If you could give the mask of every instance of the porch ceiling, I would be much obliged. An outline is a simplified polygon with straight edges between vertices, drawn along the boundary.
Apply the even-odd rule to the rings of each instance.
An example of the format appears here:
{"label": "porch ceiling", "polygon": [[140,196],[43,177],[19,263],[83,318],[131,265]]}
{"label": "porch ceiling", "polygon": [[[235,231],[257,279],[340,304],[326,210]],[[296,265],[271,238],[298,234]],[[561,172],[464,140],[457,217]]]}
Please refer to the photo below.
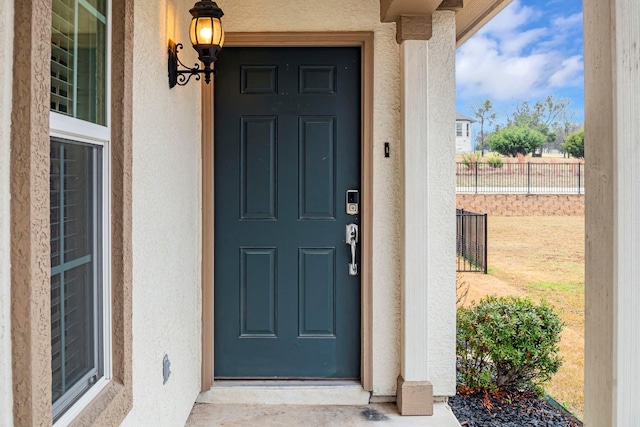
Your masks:
{"label": "porch ceiling", "polygon": [[461,45],[481,28],[498,13],[511,3],[512,0],[464,0],[462,9],[459,10],[456,15],[456,41],[457,47]]}
{"label": "porch ceiling", "polygon": [[498,13],[508,5],[513,0],[380,0],[381,22],[395,22],[403,15],[407,16],[428,15],[437,9],[452,10],[456,11],[456,33],[457,47],[462,44]]}

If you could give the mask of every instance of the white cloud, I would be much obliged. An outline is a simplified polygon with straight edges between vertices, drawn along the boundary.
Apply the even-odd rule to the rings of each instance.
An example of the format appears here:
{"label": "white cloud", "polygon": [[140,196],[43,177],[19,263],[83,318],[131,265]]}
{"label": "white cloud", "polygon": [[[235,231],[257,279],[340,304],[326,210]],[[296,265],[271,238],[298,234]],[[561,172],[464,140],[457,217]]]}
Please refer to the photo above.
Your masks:
{"label": "white cloud", "polygon": [[507,37],[501,39],[500,45],[503,55],[516,54],[520,54],[524,48],[541,39],[547,31],[543,28],[537,28],[518,33],[516,32]]}
{"label": "white cloud", "polygon": [[562,87],[574,85],[578,81],[579,83],[584,68],[583,57],[580,55],[576,55],[561,61],[561,68],[556,71],[550,76],[549,81],[551,87]]}
{"label": "white cloud", "polygon": [[544,96],[553,93],[553,89],[581,84],[583,69],[583,56],[576,51],[567,51],[574,46],[568,36],[581,29],[582,13],[552,18],[543,15],[541,11],[521,4],[520,0],[516,0],[479,32],[458,49],[456,57],[458,96],[465,99],[488,97],[497,101],[504,101]]}
{"label": "white cloud", "polygon": [[568,45],[569,46],[573,45],[577,39],[582,40],[582,21],[583,17],[582,13],[577,13],[566,17],[562,16],[555,17],[551,22],[551,25],[548,29],[548,35],[546,40],[535,46],[535,49],[555,49],[566,50]]}
{"label": "white cloud", "polygon": [[535,14],[533,8],[522,6],[520,0],[515,0],[480,30],[479,34],[499,34],[510,33],[524,25],[532,19]]}
{"label": "white cloud", "polygon": [[523,97],[533,93],[537,94],[538,76],[545,73],[545,69],[548,59],[543,55],[515,56],[501,55],[494,40],[480,38],[471,40],[460,49],[457,62],[457,80],[466,98],[489,95],[498,100],[506,100]]}
{"label": "white cloud", "polygon": [[561,17],[563,16],[558,17],[553,20],[553,24],[557,27],[565,28],[568,27],[577,27],[581,26],[583,19],[583,13],[581,12],[565,17]]}

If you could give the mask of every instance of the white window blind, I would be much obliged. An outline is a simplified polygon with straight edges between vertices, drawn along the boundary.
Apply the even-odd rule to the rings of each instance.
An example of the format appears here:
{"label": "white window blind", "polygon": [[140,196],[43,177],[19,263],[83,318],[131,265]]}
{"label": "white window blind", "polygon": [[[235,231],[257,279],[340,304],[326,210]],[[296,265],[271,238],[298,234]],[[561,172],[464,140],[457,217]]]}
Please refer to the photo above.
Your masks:
{"label": "white window blind", "polygon": [[107,59],[106,43],[107,33],[107,6],[105,1],[77,0],[53,0],[52,5],[51,102],[51,111],[67,115],[101,125],[106,125],[107,111],[106,107],[107,101],[107,69],[106,65]]}

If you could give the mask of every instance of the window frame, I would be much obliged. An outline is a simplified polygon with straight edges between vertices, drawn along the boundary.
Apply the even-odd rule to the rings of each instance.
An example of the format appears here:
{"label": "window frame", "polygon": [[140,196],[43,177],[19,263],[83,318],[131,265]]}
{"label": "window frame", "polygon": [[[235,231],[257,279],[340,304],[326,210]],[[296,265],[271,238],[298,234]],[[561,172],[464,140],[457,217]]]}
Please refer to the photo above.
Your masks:
{"label": "window frame", "polygon": [[[92,202],[99,210],[95,214],[100,220],[96,227],[96,233],[100,235],[98,253],[100,257],[100,277],[102,284],[98,298],[97,308],[102,338],[97,350],[101,352],[102,377],[76,398],[57,418],[53,418],[53,427],[67,425],[81,414],[111,381],[113,377],[112,288],[112,260],[111,239],[112,233],[111,174],[111,128],[112,54],[113,43],[112,34],[112,0],[107,0],[106,20],[105,99],[105,126],[49,110],[49,145],[52,138],[94,147],[101,151],[97,157],[100,164],[95,176],[100,185],[99,192],[94,197]],[[81,0],[77,0],[78,3],[86,3]]]}
{"label": "window frame", "polygon": [[100,393],[112,379],[112,354],[111,305],[111,217],[110,182],[111,176],[110,145],[108,141],[87,137],[79,137],[76,130],[65,131],[51,129],[50,134],[50,139],[63,140],[70,144],[86,145],[97,148],[101,151],[94,161],[101,163],[95,173],[95,177],[100,186],[98,194],[93,198],[92,202],[96,208],[95,215],[100,219],[96,227],[96,234],[100,234],[97,255],[101,257],[99,274],[101,283],[99,290],[96,320],[100,322],[100,334],[102,338],[97,350],[101,352],[101,360],[102,376],[55,419],[54,426],[66,425],[81,413],[84,408]]}

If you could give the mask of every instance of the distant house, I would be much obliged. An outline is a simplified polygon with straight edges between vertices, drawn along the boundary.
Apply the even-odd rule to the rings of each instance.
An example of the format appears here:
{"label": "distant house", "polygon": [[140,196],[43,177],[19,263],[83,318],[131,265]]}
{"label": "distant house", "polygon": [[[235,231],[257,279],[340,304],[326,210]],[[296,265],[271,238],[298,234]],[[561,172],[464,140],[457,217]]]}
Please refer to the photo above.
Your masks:
{"label": "distant house", "polygon": [[472,151],[471,138],[471,123],[475,123],[476,121],[469,117],[459,113],[456,113],[456,153],[468,153]]}

